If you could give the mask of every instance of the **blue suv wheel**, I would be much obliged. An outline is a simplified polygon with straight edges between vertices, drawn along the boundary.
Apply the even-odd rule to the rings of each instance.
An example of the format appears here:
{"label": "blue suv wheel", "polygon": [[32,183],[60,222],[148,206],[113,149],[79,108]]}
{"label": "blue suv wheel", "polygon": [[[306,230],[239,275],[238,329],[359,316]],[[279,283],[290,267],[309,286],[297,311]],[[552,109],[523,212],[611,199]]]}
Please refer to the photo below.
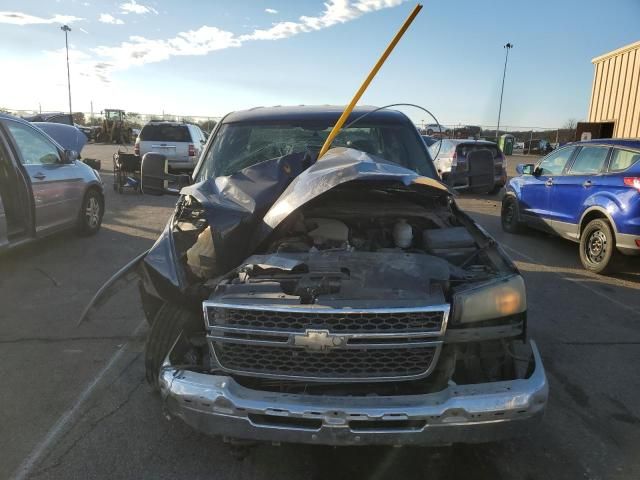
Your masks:
{"label": "blue suv wheel", "polygon": [[580,240],[580,258],[584,268],[595,273],[610,273],[614,270],[613,266],[615,254],[615,237],[612,229],[609,223],[604,219],[595,219],[587,224],[582,233]]}
{"label": "blue suv wheel", "polygon": [[515,197],[508,195],[503,199],[501,211],[501,223],[502,229],[506,232],[515,234],[521,232],[523,228],[522,223],[520,219],[518,202]]}

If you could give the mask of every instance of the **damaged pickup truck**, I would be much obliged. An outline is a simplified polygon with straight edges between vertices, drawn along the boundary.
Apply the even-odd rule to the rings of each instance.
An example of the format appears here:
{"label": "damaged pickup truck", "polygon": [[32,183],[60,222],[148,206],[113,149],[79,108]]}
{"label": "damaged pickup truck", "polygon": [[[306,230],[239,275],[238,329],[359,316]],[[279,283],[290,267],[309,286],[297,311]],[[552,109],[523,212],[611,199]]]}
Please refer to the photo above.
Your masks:
{"label": "damaged pickup truck", "polygon": [[[402,112],[358,107],[349,118],[359,120],[341,131],[328,153],[316,161],[317,152],[343,109],[335,107],[274,107],[231,113],[218,124],[195,171],[192,184],[182,189],[174,214],[154,246],[118,274],[138,272],[144,309],[151,326],[146,347],[146,378],[162,395],[167,411],[201,432],[233,439],[337,445],[408,444],[438,445],[491,441],[522,434],[541,419],[547,400],[548,384],[535,343],[527,340],[527,305],[524,282],[517,269],[492,238],[457,206],[450,191],[439,180],[426,148],[412,122]],[[143,160],[143,189],[153,190],[154,177],[148,172],[166,169],[165,158],[151,154]]]}

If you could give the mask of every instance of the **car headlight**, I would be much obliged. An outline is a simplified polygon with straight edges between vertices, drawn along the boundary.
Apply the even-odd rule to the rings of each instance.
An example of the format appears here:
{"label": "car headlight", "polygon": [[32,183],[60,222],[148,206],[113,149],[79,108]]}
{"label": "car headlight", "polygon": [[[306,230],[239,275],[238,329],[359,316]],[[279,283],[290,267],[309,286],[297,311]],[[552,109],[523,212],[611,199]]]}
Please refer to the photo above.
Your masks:
{"label": "car headlight", "polygon": [[524,312],[527,308],[525,286],[523,278],[519,275],[514,275],[508,278],[485,283],[476,287],[457,293],[453,295],[453,311],[452,322],[457,323],[469,323],[498,318]]}

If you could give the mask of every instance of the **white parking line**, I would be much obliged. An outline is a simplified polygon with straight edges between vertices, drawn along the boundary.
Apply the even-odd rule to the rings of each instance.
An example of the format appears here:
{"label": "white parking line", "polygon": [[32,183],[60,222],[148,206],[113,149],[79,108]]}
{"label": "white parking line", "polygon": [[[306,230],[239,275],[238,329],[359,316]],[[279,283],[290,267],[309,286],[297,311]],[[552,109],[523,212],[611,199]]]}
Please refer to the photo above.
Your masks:
{"label": "white parking line", "polygon": [[[608,302],[615,304],[621,308],[637,315],[640,315],[640,310],[637,309],[611,297],[605,293],[598,290],[585,283],[584,280],[580,279],[570,278],[562,275],[556,271],[548,269],[549,272],[554,274],[565,280],[566,280],[586,289],[595,294],[603,298]],[[500,244],[503,248],[510,251],[535,264],[538,262],[533,258],[505,244]]]}
{"label": "white parking line", "polygon": [[[114,366],[126,351],[129,343],[127,342],[114,354],[103,368],[85,388],[72,405],[56,422],[40,442],[25,459],[15,472],[12,478],[16,480],[25,480],[30,474],[33,469],[41,459],[55,440],[66,430],[67,425],[73,421],[83,404],[90,396],[104,377]],[[132,336],[136,336],[144,326],[147,321],[143,320],[133,332]]]}

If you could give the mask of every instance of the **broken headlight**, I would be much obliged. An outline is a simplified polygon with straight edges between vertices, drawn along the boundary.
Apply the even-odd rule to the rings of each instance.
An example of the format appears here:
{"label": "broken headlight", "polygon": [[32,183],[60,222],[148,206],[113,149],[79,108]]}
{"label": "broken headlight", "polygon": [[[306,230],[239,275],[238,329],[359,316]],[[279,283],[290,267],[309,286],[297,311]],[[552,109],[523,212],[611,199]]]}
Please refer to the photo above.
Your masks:
{"label": "broken headlight", "polygon": [[485,283],[453,294],[453,309],[452,322],[457,323],[470,323],[498,318],[524,312],[527,308],[525,286],[523,278],[519,275],[514,275],[507,278]]}

